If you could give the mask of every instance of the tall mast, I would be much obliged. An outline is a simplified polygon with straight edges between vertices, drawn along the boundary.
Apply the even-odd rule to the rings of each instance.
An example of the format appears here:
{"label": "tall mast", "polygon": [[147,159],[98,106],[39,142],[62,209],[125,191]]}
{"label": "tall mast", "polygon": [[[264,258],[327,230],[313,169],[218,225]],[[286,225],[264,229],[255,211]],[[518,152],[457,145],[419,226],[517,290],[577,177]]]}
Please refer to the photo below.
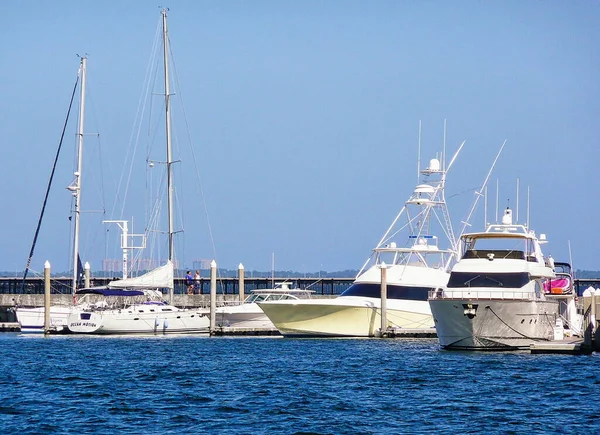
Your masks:
{"label": "tall mast", "polygon": [[168,236],[169,240],[168,253],[168,260],[172,262],[174,255],[174,240],[173,217],[173,181],[172,168],[171,131],[170,91],[169,82],[168,57],[167,9],[163,9],[161,12],[163,16],[163,43],[164,72],[165,104],[166,147],[167,151],[166,161],[167,169],[167,188],[168,210]]}
{"label": "tall mast", "polygon": [[78,138],[77,159],[77,169],[75,173],[75,179],[69,189],[73,192],[74,200],[74,230],[73,253],[73,270],[72,289],[74,301],[78,282],[79,264],[79,243],[80,221],[81,189],[82,159],[84,128],[85,99],[86,79],[86,73],[87,57],[81,57],[80,75],[81,79],[80,97],[79,118],[78,130],[77,134]]}
{"label": "tall mast", "polygon": [[[172,263],[174,256],[173,199],[172,151],[171,148],[171,123],[170,100],[169,75],[168,64],[168,43],[167,20],[167,7],[161,11],[163,18],[163,49],[164,71],[165,105],[166,146],[167,152],[166,160],[167,172],[168,227],[168,260]],[[169,302],[173,304],[174,294],[174,289],[172,286],[169,292]]]}

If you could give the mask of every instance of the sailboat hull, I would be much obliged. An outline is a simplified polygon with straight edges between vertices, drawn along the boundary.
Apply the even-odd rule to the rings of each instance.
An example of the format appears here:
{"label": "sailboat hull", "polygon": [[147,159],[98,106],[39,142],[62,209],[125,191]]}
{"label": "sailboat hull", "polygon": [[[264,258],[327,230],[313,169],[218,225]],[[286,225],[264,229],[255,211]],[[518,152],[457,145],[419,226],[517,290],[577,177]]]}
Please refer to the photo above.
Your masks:
{"label": "sailboat hull", "polygon": [[157,310],[150,312],[148,305],[140,305],[118,310],[105,310],[76,313],[70,316],[68,320],[68,327],[71,332],[77,334],[97,334],[101,335],[132,334],[157,334],[209,333],[210,320],[205,316],[194,310],[181,310],[171,306],[161,306],[162,311]]}

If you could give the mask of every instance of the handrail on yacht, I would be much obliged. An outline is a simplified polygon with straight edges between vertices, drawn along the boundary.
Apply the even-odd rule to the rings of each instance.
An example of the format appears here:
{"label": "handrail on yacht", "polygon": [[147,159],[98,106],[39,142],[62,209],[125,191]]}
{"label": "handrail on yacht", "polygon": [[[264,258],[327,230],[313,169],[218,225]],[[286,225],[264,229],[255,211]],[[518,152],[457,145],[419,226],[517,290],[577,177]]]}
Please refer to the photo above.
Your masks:
{"label": "handrail on yacht", "polygon": [[539,298],[535,292],[511,291],[472,290],[446,290],[438,289],[429,291],[428,296],[429,299],[459,299],[494,300],[498,299],[505,300],[515,299],[516,300],[539,300]]}

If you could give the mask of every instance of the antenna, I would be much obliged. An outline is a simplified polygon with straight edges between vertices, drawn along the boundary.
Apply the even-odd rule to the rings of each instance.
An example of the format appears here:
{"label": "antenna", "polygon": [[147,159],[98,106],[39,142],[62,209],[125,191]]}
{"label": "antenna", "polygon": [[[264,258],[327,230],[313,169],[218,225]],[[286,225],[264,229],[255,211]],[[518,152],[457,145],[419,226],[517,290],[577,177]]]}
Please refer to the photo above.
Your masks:
{"label": "antenna", "polygon": [[499,200],[499,180],[497,177],[496,190],[496,205],[495,218],[495,222],[498,223],[498,218]]}
{"label": "antenna", "polygon": [[569,259],[569,262],[571,266],[572,275],[574,279],[576,278],[575,273],[575,269],[573,265],[572,255],[571,248],[570,240],[568,240]]}
{"label": "antenna", "polygon": [[273,251],[272,255],[271,268],[272,275],[271,278],[271,282],[272,288],[274,288],[275,270],[275,255]]}
{"label": "antenna", "polygon": [[488,190],[486,185],[485,187],[484,192],[484,228],[488,227],[487,226],[487,220],[488,202]]}
{"label": "antenna", "polygon": [[529,228],[530,214],[530,189],[528,185],[527,190],[527,212],[526,227]]}
{"label": "antenna", "polygon": [[419,184],[420,178],[419,180],[420,174],[420,163],[421,143],[421,120],[419,120],[418,140],[418,147],[417,166],[417,184]]}
{"label": "antenna", "polygon": [[442,161],[442,167],[445,172],[446,167],[445,163],[446,155],[446,119],[444,119],[444,125],[443,142]]}
{"label": "antenna", "polygon": [[517,183],[516,202],[516,220],[515,222],[519,223],[519,184],[520,180],[521,179],[517,178]]}
{"label": "antenna", "polygon": [[476,197],[474,202],[468,215],[466,220],[461,223],[463,223],[463,227],[459,237],[463,235],[467,227],[470,226],[469,221],[471,217],[475,210],[477,203],[479,199],[482,195],[482,193],[486,186],[490,176],[505,145],[507,140],[505,140],[502,145],[490,169],[487,174],[485,179],[479,191],[476,191]]}

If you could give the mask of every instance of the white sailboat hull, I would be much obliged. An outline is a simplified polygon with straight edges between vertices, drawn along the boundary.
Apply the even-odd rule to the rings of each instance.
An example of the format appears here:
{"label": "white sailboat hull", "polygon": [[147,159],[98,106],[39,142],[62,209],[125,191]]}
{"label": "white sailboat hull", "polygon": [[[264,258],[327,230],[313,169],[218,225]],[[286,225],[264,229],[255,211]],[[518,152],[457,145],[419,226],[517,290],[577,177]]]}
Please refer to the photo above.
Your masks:
{"label": "white sailboat hull", "polygon": [[[88,312],[75,313],[68,318],[68,327],[71,332],[77,334],[99,334],[103,335],[132,334],[152,334],[157,333],[166,334],[209,333],[210,320],[197,310],[181,310],[171,306],[162,306],[163,310],[168,307],[168,311],[156,312],[149,312],[147,305],[137,305],[126,309],[116,310],[103,310]],[[137,311],[142,308],[144,312]]]}
{"label": "white sailboat hull", "polygon": [[[44,333],[45,313],[45,307],[36,307],[34,308],[16,308],[16,314],[17,320],[20,326],[22,333]],[[66,330],[69,316],[73,310],[72,307],[57,305],[50,306],[50,326],[53,331],[60,332]]]}
{"label": "white sailboat hull", "polygon": [[[332,299],[327,299],[303,301],[290,301],[260,304],[262,309],[282,335],[291,336],[373,337],[381,327],[381,300],[377,298],[347,297],[342,296]],[[433,321],[427,301],[401,300],[387,300],[387,315],[388,327],[393,327],[410,329],[433,328]]]}
{"label": "white sailboat hull", "polygon": [[528,349],[533,342],[552,340],[556,321],[559,315],[559,305],[557,301],[523,300],[465,299],[444,298],[429,300],[440,345],[446,349],[469,350],[507,350]]}

